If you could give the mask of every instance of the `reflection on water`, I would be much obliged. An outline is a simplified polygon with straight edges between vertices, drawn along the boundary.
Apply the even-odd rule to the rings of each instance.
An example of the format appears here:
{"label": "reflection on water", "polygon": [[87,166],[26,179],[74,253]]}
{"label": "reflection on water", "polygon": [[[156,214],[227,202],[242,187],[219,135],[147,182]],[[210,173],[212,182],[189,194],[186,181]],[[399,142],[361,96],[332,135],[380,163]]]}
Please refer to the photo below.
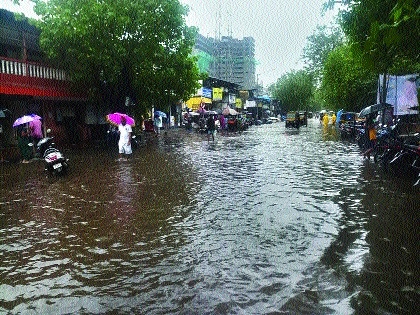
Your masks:
{"label": "reflection on water", "polygon": [[409,183],[400,180],[396,181],[388,178],[381,178],[369,164],[361,172],[365,179],[360,210],[365,213],[366,221],[364,225],[366,232],[364,240],[369,251],[366,255],[361,273],[356,279],[356,283],[363,288],[358,297],[352,304],[359,314],[364,314],[371,310],[381,313],[389,312],[395,314],[414,314],[419,312],[418,300],[420,291],[418,286],[420,282],[418,270],[419,266],[419,220],[418,209],[420,209],[420,196],[419,191],[411,187]]}
{"label": "reflection on water", "polygon": [[419,193],[400,180],[384,175],[374,164],[362,160],[356,144],[340,142],[336,129],[324,127],[314,120],[306,127],[286,130],[283,123],[254,127],[241,134],[216,137],[215,143],[208,143],[205,136],[180,130],[150,141],[130,161],[117,162],[115,149],[73,150],[65,153],[71,158],[71,172],[64,178],[46,178],[40,163],[1,166],[0,256],[0,312],[46,314],[92,313],[197,314],[254,314],[281,313],[316,314],[417,313],[418,287],[418,225]]}

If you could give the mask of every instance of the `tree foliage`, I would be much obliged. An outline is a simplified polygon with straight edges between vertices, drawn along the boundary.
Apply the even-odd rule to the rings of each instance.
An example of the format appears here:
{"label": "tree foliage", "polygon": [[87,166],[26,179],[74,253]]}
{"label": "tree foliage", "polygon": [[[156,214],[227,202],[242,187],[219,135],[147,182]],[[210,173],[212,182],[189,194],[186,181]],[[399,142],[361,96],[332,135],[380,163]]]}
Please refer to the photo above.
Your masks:
{"label": "tree foliage", "polygon": [[46,2],[39,0],[31,0],[36,3],[35,12],[42,18],[37,22],[41,30],[41,46],[51,60],[59,67],[67,70],[73,80],[81,84],[90,92],[115,109],[121,109],[127,95],[144,108],[153,105],[162,109],[166,109],[168,102],[188,98],[197,87],[198,71],[195,60],[190,54],[195,41],[196,29],[185,26],[185,16],[188,10],[176,0],[144,0],[140,1],[124,0],[50,0]]}
{"label": "tree foliage", "polygon": [[343,45],[337,48],[329,54],[324,66],[322,83],[320,89],[321,94],[328,108],[336,111],[341,109],[358,112],[362,108],[375,102],[378,76],[364,67],[359,59],[354,57],[353,53],[348,45]]}
{"label": "tree foliage", "polygon": [[340,28],[336,27],[318,26],[312,35],[307,38],[307,43],[303,50],[302,56],[305,66],[306,71],[312,74],[315,80],[319,82],[322,77],[322,72],[324,65],[329,53],[344,42],[344,36]]}
{"label": "tree foliage", "polygon": [[275,99],[279,100],[283,111],[298,110],[304,110],[308,109],[310,101],[313,95],[313,78],[311,74],[304,70],[300,70],[296,71],[293,71],[286,74],[279,78],[275,84],[270,87],[270,91]]}
{"label": "tree foliage", "polygon": [[[383,1],[372,0],[354,1],[344,0],[340,2],[345,5],[346,9],[341,11],[341,24],[345,33],[349,38],[354,51],[362,56],[366,66],[379,73],[384,73],[393,68],[403,70],[401,65],[419,64],[420,60],[420,49],[418,43],[420,39],[420,6],[417,0],[381,0]],[[329,1],[328,5],[332,5],[334,1]]]}

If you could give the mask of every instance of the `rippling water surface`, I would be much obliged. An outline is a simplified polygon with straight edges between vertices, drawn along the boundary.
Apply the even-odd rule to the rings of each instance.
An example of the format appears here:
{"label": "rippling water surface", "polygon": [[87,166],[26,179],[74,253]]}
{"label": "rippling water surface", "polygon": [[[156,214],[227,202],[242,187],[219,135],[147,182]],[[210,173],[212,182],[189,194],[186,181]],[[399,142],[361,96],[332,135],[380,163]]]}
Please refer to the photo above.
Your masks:
{"label": "rippling water surface", "polygon": [[372,162],[362,161],[357,145],[339,140],[334,129],[323,130],[315,120],[306,129],[286,130],[283,123],[252,127],[242,134],[218,136],[215,143],[207,143],[205,136],[180,130],[172,131],[165,137],[148,141],[146,146],[135,152],[133,161],[117,162],[115,149],[73,149],[65,153],[71,158],[71,170],[67,177],[55,179],[44,176],[41,163],[1,165],[0,190],[0,313],[21,314],[318,314],[413,314],[419,312],[419,227],[420,192],[411,187],[411,181],[385,174]]}

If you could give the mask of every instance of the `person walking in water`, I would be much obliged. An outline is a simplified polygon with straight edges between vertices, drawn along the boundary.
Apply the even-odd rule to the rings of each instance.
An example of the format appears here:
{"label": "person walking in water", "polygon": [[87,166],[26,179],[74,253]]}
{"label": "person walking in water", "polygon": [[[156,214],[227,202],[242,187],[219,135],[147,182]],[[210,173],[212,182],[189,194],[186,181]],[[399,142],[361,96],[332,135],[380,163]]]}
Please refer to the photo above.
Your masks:
{"label": "person walking in water", "polygon": [[123,160],[123,154],[127,157],[131,155],[132,153],[131,140],[132,134],[132,130],[131,126],[126,123],[126,119],[125,117],[121,117],[121,122],[118,127],[118,132],[120,137],[119,140],[118,144],[119,150],[119,160]]}
{"label": "person walking in water", "polygon": [[331,118],[331,122],[333,126],[336,124],[336,120],[337,118],[335,114],[336,113],[333,113]]}
{"label": "person walking in water", "polygon": [[159,135],[160,134],[160,130],[162,127],[162,117],[158,116],[160,115],[155,114],[154,121],[154,127],[156,135]]}
{"label": "person walking in water", "polygon": [[368,142],[367,149],[363,154],[364,158],[370,159],[370,155],[374,150],[376,143],[376,138],[377,140],[376,134],[376,130],[374,121],[372,116],[369,116],[366,120],[366,125],[365,129],[366,131],[366,135],[369,140]]}
{"label": "person walking in water", "polygon": [[327,127],[329,123],[329,115],[326,113],[324,113],[323,119],[323,123],[324,127]]}
{"label": "person walking in water", "polygon": [[207,130],[207,135],[208,143],[210,140],[210,134],[212,138],[213,143],[214,141],[214,136],[216,129],[215,123],[213,115],[210,115],[207,120],[206,124]]}

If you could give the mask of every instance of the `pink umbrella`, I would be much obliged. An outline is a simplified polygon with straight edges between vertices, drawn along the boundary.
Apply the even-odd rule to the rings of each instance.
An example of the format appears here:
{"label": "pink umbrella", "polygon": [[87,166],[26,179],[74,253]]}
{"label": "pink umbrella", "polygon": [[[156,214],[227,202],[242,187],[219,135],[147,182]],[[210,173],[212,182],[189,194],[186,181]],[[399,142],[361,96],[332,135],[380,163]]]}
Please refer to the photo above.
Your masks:
{"label": "pink umbrella", "polygon": [[18,125],[23,125],[23,124],[31,122],[35,120],[40,120],[41,118],[41,117],[35,114],[31,114],[29,115],[25,115],[16,119],[14,123],[13,122],[13,127],[20,126]]}
{"label": "pink umbrella", "polygon": [[121,123],[121,119],[124,117],[126,119],[126,123],[129,125],[134,126],[135,124],[135,120],[131,117],[125,114],[120,113],[116,112],[117,113],[108,114],[106,117],[107,121],[112,124],[117,126]]}

